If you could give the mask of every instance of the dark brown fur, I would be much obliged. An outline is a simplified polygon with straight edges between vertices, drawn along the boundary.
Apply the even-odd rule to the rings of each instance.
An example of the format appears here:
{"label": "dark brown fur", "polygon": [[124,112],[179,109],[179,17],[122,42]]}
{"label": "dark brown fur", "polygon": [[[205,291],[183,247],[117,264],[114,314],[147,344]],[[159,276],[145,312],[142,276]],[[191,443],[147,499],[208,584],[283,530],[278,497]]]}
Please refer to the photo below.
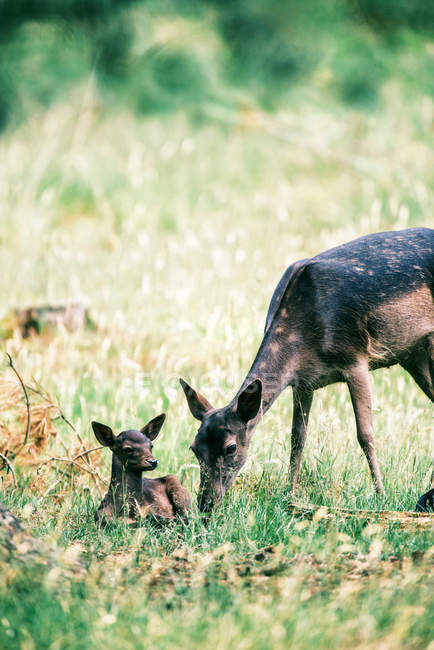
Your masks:
{"label": "dark brown fur", "polygon": [[140,430],[126,430],[115,437],[110,427],[96,422],[92,422],[94,433],[101,444],[110,448],[113,453],[110,486],[95,514],[95,521],[106,522],[116,516],[126,516],[131,524],[140,516],[144,517],[150,514],[158,520],[168,520],[180,516],[186,516],[191,506],[190,494],[180,483],[176,476],[169,475],[155,479],[142,478],[142,472],[154,469],[158,464],[152,454],[152,441],[157,437],[166,416],[162,414],[152,420]]}

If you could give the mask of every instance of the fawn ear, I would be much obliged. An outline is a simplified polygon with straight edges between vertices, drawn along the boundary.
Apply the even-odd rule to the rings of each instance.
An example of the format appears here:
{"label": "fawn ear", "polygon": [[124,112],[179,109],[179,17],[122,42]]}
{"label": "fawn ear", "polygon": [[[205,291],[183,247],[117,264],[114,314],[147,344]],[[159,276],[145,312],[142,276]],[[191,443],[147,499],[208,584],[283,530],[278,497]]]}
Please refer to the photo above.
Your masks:
{"label": "fawn ear", "polygon": [[154,440],[158,435],[162,427],[166,417],[166,413],[163,413],[150,420],[140,431],[151,440]]}
{"label": "fawn ear", "polygon": [[261,406],[262,392],[262,383],[260,379],[256,379],[244,389],[239,396],[236,409],[237,415],[246,423],[250,420],[255,418]]}
{"label": "fawn ear", "polygon": [[213,408],[212,406],[202,394],[197,392],[190,386],[181,378],[179,380],[182,387],[184,391],[188,404],[190,410],[193,416],[198,420],[202,421],[205,413]]}
{"label": "fawn ear", "polygon": [[91,424],[95,435],[97,439],[102,445],[107,447],[112,448],[114,444],[115,437],[111,428],[106,425],[94,421],[93,420]]}

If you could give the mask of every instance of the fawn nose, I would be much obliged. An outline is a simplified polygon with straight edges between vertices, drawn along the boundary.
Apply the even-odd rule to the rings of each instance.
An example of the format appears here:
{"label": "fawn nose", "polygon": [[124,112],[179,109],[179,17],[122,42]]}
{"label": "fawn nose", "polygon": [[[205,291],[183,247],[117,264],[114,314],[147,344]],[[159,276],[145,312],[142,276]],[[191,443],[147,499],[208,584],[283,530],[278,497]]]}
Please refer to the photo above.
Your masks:
{"label": "fawn nose", "polygon": [[151,465],[152,469],[155,469],[158,465],[158,461],[155,459],[151,459],[153,460],[149,460],[149,464]]}

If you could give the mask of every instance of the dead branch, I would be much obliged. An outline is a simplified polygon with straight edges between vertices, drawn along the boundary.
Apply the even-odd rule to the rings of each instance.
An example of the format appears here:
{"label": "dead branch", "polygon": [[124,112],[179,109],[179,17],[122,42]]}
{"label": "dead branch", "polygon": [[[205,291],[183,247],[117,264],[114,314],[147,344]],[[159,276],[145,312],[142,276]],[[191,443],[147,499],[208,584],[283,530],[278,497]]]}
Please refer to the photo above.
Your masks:
{"label": "dead branch", "polygon": [[[77,453],[73,455],[59,436],[58,439],[62,445],[65,453],[63,457],[55,456],[32,464],[37,466],[37,473],[42,466],[51,463],[67,463],[67,469],[58,474],[55,482],[47,488],[44,494],[45,497],[64,477],[72,466],[87,472],[97,486],[98,481],[106,487],[107,483],[91,461],[90,454],[102,447],[87,448],[86,444],[74,425],[64,414],[58,404],[48,392],[35,381],[35,385],[25,385],[15,367],[11,356],[7,354],[10,366],[19,380],[19,384],[14,384],[18,401],[20,397],[20,384],[25,395],[27,416],[26,434],[22,446],[18,439],[18,450],[14,453],[13,458],[19,454],[28,442],[33,433],[37,436],[44,434],[47,421],[47,412],[42,419],[40,424],[37,415],[30,403],[29,395],[33,394],[39,396],[49,409],[55,409],[56,417],[49,416],[49,420],[60,419],[73,431],[80,445]],[[13,473],[14,481],[16,485],[16,477],[9,459],[2,455],[4,461]]]}
{"label": "dead branch", "polygon": [[6,354],[9,360],[9,364],[11,368],[16,375],[22,387],[25,398],[27,413],[27,419],[26,430],[24,439],[23,443],[21,447],[15,454],[16,457],[26,445],[28,441],[29,434],[30,428],[30,404],[28,394],[24,383],[20,375],[14,366],[12,358],[10,354],[7,351]]}
{"label": "dead branch", "polygon": [[[59,412],[58,418],[64,421],[66,425],[70,427],[71,429],[76,435],[82,447],[85,451],[85,456],[86,452],[86,447],[83,440],[80,435],[76,428],[68,418],[64,414],[60,407],[57,404],[56,406]],[[35,389],[31,387],[30,388],[32,391],[47,399],[49,398],[49,395],[42,393],[39,389]],[[89,460],[86,458],[87,462]]]}
{"label": "dead branch", "polygon": [[15,487],[17,487],[17,482],[16,475],[14,469],[14,468],[11,462],[6,456],[1,453],[0,452],[0,457],[5,463],[8,467],[12,474],[14,482]]}
{"label": "dead branch", "polygon": [[[90,462],[88,455],[89,452],[101,448],[100,446],[90,450],[87,450],[84,441],[74,425],[72,423],[64,414],[62,410],[58,404],[55,404],[59,414],[55,419],[62,419],[68,427],[75,433],[84,452],[76,456],[72,459],[82,458],[87,465],[89,472],[95,481],[95,476],[97,476],[100,481],[106,484],[105,480],[100,475],[98,471]],[[53,403],[53,401],[48,393],[44,392],[39,388],[28,386],[29,389],[40,396],[44,399]],[[49,460],[42,462],[39,466],[51,461],[51,458]],[[66,452],[68,451],[62,440],[62,444]],[[66,462],[67,458],[63,460]]]}
{"label": "dead branch", "polygon": [[59,484],[67,472],[69,468],[66,468],[56,480],[56,481],[51,484],[45,491],[40,499],[44,499],[51,491],[55,487]]}
{"label": "dead branch", "polygon": [[[68,458],[52,457],[43,461],[39,464],[38,471],[40,467],[51,462],[65,462],[89,473],[95,480],[95,476],[106,486],[108,485],[107,481],[101,477],[97,469],[95,468],[87,462],[87,466],[77,462],[79,459],[83,459],[86,463],[86,455],[103,447],[99,446],[94,448],[88,449],[72,458]],[[46,497],[61,481],[69,469],[67,467],[56,480],[47,488],[42,496],[42,499]]]}
{"label": "dead branch", "polygon": [[[100,475],[97,469],[87,461],[87,456],[88,454],[103,448],[103,446],[98,446],[87,450],[76,455],[72,458],[64,458],[52,457],[41,462],[37,464],[38,468],[37,472],[44,465],[48,464],[48,463],[57,461],[62,462],[68,462],[84,469],[90,473],[98,477],[106,486],[107,482]],[[86,463],[88,467],[85,467],[75,462],[79,459],[83,459]]]}
{"label": "dead branch", "polygon": [[94,468],[89,468],[71,459],[57,458],[53,457],[45,462],[55,461],[53,462],[64,462],[68,463],[68,466],[61,474],[44,492],[41,499],[44,499],[62,480],[68,471],[70,465],[72,464],[80,469],[85,471],[90,474],[95,478],[96,475],[102,483],[106,486],[109,484],[104,480]]}
{"label": "dead branch", "polygon": [[[81,464],[74,459],[58,457],[52,457],[41,464],[46,464],[50,462],[63,462],[71,464],[85,471],[90,474],[97,475],[96,471],[92,467],[87,467]],[[101,481],[107,484],[105,480],[101,478]]]}
{"label": "dead branch", "polygon": [[54,460],[58,460],[69,461],[73,462],[80,458],[84,457],[88,454],[94,451],[99,450],[103,448],[103,446],[98,446],[93,448],[92,448],[78,454],[71,459],[65,458],[60,458],[52,457],[43,461],[39,463],[37,463],[38,467],[40,467]]}
{"label": "dead branch", "polygon": [[79,458],[83,458],[88,467],[92,469],[94,474],[105,484],[106,484],[105,480],[100,476],[98,471],[91,463],[87,455],[91,452],[103,448],[100,446],[87,450],[84,442],[80,435],[72,423],[65,417],[60,410],[60,417],[64,420],[66,424],[70,426],[75,433],[84,451],[74,457],[74,461]]}

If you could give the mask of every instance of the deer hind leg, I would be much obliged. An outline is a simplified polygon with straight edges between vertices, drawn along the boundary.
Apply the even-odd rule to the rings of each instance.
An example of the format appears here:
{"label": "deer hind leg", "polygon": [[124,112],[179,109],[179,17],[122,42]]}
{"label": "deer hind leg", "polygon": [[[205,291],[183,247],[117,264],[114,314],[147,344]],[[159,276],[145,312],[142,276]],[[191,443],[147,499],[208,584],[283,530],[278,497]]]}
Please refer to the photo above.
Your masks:
{"label": "deer hind leg", "polygon": [[417,384],[430,399],[434,402],[434,335],[430,335],[426,340],[423,346],[412,352],[411,355],[400,361],[400,365],[411,375]]}
{"label": "deer hind leg", "polygon": [[290,488],[291,494],[294,493],[297,484],[300,468],[302,453],[304,448],[309,417],[313,396],[313,391],[306,390],[302,391],[293,387],[293,413],[291,438],[290,473],[291,477]]}
{"label": "deer hind leg", "polygon": [[367,362],[362,361],[346,372],[346,379],[350,393],[356,421],[357,433],[357,437],[360,445],[367,459],[376,491],[380,494],[384,492],[381,476],[376,455],[373,434],[372,409],[372,404],[371,389],[368,366]]}

